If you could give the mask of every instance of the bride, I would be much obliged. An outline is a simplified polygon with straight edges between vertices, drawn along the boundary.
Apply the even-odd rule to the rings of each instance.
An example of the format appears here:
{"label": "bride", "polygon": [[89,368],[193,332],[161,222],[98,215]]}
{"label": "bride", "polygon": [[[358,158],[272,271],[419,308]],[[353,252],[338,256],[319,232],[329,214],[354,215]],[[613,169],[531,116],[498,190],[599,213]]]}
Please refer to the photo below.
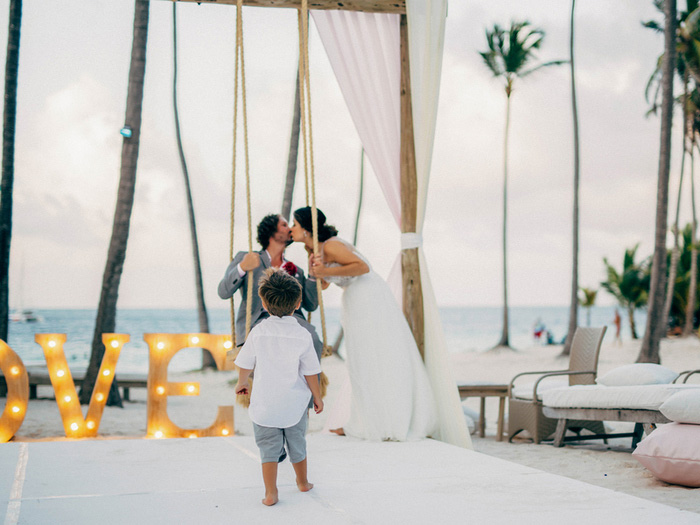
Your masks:
{"label": "bride", "polygon": [[[350,412],[333,432],[374,441],[387,440],[404,441],[424,438],[435,432],[437,423],[434,399],[425,368],[411,331],[387,283],[372,270],[367,260],[349,243],[337,237],[337,230],[326,223],[326,216],[317,208],[320,257],[312,257],[309,274],[323,280],[326,287],[329,282],[343,288],[341,321],[344,330],[347,356],[346,361],[350,382]],[[292,231],[293,240],[304,243],[308,251],[312,252],[312,210],[309,206],[295,210]],[[329,420],[343,410],[340,406],[332,410]]]}

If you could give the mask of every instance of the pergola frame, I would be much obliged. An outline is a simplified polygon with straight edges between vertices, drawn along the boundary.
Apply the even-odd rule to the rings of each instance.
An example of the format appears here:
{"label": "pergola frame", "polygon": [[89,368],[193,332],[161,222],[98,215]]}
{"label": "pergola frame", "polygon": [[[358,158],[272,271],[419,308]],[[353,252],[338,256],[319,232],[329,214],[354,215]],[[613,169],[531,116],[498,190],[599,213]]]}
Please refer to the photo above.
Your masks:
{"label": "pergola frame", "polygon": [[[391,13],[400,15],[401,78],[400,111],[401,146],[400,151],[401,197],[401,233],[416,232],[417,216],[417,180],[411,94],[407,17],[406,12],[406,0],[308,0],[309,10],[344,10],[371,13]],[[418,248],[402,250],[403,311],[413,334],[422,357],[424,357],[424,314]],[[301,8],[301,0],[243,0],[243,6]],[[237,0],[173,0],[199,3],[237,5]]]}

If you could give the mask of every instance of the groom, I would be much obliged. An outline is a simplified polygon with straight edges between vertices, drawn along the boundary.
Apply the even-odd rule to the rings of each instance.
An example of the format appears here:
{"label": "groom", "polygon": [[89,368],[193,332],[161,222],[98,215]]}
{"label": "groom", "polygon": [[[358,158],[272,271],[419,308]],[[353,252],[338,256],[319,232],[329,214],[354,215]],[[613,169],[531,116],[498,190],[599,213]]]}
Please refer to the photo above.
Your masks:
{"label": "groom", "polygon": [[297,279],[302,289],[302,298],[301,307],[293,314],[301,326],[311,333],[315,350],[320,361],[323,345],[313,326],[305,319],[302,308],[310,312],[318,307],[317,285],[314,278],[305,278],[303,270],[284,258],[284,250],[291,241],[291,230],[286,220],[278,214],[269,214],[262,219],[257,228],[257,241],[263,248],[258,252],[238,252],[226,270],[224,277],[218,285],[218,295],[223,299],[229,299],[240,288],[242,300],[235,322],[237,346],[243,345],[245,338],[248,276],[247,272],[253,270],[253,284],[251,328],[270,315],[264,309],[258,293],[258,282],[265,269],[272,267],[280,267]]}

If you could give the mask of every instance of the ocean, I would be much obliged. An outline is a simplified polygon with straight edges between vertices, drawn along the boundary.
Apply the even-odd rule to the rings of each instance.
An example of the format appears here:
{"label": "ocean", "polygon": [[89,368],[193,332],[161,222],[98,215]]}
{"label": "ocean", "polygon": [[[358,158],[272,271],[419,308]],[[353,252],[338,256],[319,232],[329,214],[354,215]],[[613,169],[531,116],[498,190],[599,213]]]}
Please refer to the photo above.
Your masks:
{"label": "ocean", "polygon": [[[44,356],[41,348],[34,340],[34,333],[64,333],[68,336],[64,348],[69,366],[87,366],[96,313],[92,309],[34,310],[41,320],[35,323],[10,323],[8,343],[27,365],[44,364]],[[117,370],[123,372],[148,372],[148,348],[143,339],[143,333],[190,333],[199,331],[196,311],[181,309],[127,309],[118,311],[116,332],[130,334],[130,342],[123,347]],[[500,339],[502,311],[501,307],[448,307],[439,309],[449,353],[484,351],[495,345]],[[568,325],[568,307],[511,307],[510,312],[510,344],[516,348],[526,348],[540,343],[533,336],[534,325],[539,321],[550,331],[555,342],[560,342],[566,334]],[[201,367],[201,351],[197,349],[184,349],[171,360],[170,371],[184,371]],[[608,325],[607,340],[614,338],[613,320],[615,307],[592,307],[591,312],[591,326]],[[211,333],[230,333],[229,311],[225,309],[213,309],[208,312]],[[338,308],[326,308],[326,320],[328,343],[334,343],[340,329],[340,312]],[[620,309],[623,341],[630,339],[630,330],[626,312]],[[638,336],[643,334],[646,318],[644,310],[635,314]],[[586,310],[579,309],[579,325],[587,324]],[[315,312],[311,319],[321,335],[319,314]]]}

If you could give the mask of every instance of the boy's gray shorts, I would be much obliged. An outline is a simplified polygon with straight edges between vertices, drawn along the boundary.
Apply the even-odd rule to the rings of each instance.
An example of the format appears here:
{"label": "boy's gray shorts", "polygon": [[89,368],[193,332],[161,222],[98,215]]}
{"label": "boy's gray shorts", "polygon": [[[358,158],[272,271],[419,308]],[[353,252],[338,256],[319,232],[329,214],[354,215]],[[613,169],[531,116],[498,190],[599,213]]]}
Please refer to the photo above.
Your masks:
{"label": "boy's gray shorts", "polygon": [[257,446],[259,447],[262,463],[273,462],[281,462],[286,458],[285,445],[292,463],[297,463],[303,461],[306,457],[306,441],[305,437],[308,421],[308,414],[305,412],[299,422],[292,427],[282,428],[265,427],[253,423],[254,433]]}

